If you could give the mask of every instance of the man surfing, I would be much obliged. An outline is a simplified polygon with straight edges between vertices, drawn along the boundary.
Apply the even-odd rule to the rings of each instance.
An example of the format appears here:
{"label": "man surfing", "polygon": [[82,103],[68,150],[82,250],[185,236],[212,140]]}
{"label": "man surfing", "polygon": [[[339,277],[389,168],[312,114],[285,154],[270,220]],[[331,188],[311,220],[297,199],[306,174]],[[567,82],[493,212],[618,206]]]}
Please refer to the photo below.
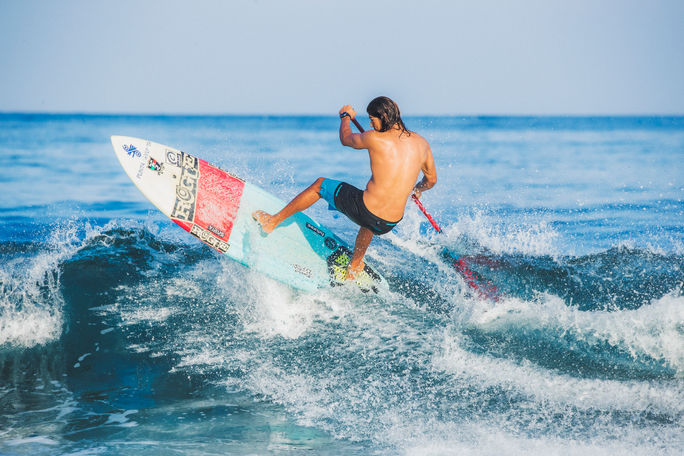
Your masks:
{"label": "man surfing", "polygon": [[[321,177],[298,195],[280,211],[273,215],[258,210],[252,214],[266,234],[270,233],[283,221],[292,215],[309,207],[321,198],[328,202],[331,208],[344,214],[360,227],[355,243],[352,259],[348,266],[346,280],[355,280],[357,275],[364,267],[363,257],[374,235],[382,235],[392,230],[403,217],[407,199],[413,193],[419,198],[422,192],[433,187],[437,180],[435,165],[430,146],[424,138],[406,128],[401,118],[397,104],[389,98],[380,96],[372,100],[366,109],[373,129],[362,133],[352,133],[351,122],[357,114],[349,104],[339,110],[341,122],[339,134],[342,145],[358,149],[367,149],[370,159],[371,177],[364,191],[344,182]],[[422,180],[415,184],[421,170],[423,174]]]}

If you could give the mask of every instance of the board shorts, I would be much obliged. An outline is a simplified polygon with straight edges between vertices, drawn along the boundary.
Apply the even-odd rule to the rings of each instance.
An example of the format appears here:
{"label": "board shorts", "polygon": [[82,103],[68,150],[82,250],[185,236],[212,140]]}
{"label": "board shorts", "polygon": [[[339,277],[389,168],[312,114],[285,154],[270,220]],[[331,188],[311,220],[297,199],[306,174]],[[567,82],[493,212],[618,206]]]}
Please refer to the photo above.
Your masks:
{"label": "board shorts", "polygon": [[324,179],[321,184],[320,196],[328,202],[330,210],[336,210],[342,213],[359,226],[364,227],[372,231],[376,235],[380,235],[385,234],[392,230],[401,220],[394,222],[390,222],[376,216],[369,211],[366,207],[363,200],[363,191],[347,183],[331,179]]}

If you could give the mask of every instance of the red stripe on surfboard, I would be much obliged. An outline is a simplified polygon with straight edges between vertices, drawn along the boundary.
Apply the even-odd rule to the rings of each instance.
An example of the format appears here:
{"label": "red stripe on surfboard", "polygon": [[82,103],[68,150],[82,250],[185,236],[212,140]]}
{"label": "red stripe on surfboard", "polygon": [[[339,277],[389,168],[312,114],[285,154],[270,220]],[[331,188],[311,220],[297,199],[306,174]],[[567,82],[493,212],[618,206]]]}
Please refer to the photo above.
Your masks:
{"label": "red stripe on surfboard", "polygon": [[[228,242],[238,210],[244,186],[244,182],[209,164],[205,160],[199,159],[200,177],[199,181],[194,221],[199,226],[212,232],[218,237]],[[217,234],[216,230],[223,232],[223,237]],[[210,229],[209,225],[215,229]]]}
{"label": "red stripe on surfboard", "polygon": [[189,233],[194,224],[210,232],[218,238],[228,242],[238,210],[244,187],[243,181],[211,165],[204,160],[198,158],[199,168],[199,178],[197,186],[195,210],[194,215],[194,223],[171,219]]}

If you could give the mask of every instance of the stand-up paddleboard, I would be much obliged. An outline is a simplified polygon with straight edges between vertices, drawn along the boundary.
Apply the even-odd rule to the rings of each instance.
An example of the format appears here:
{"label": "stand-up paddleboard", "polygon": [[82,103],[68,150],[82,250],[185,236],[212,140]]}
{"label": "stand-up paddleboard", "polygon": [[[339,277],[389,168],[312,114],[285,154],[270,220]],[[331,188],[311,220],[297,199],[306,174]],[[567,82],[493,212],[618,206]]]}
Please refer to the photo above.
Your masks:
{"label": "stand-up paddleboard", "polygon": [[[129,177],[143,194],[162,212],[182,228],[216,250],[249,267],[296,288],[308,291],[342,284],[352,255],[350,248],[332,232],[301,212],[284,221],[270,235],[265,235],[251,215],[258,208],[272,214],[286,205],[282,200],[230,173],[220,169],[196,157],[173,148],[142,139],[112,135],[111,140],[118,159]],[[356,282],[363,291],[387,288],[387,281],[367,265],[359,275]]]}

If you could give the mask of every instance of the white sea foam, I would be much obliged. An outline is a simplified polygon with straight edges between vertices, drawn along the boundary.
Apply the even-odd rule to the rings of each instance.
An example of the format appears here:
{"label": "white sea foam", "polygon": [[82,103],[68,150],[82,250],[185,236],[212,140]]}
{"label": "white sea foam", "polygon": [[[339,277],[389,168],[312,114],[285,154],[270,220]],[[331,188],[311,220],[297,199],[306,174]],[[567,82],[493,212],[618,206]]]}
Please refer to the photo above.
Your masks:
{"label": "white sea foam", "polygon": [[303,293],[295,291],[283,284],[256,274],[250,274],[254,287],[254,293],[251,306],[242,313],[242,320],[245,330],[256,332],[262,337],[268,337],[279,336],[292,339],[298,338],[312,327],[315,322],[324,322],[334,318],[341,318],[349,309],[349,305],[344,303],[339,297],[342,293],[333,293],[322,290],[317,293]]}
{"label": "white sea foam", "polygon": [[515,253],[535,256],[544,255],[556,256],[559,252],[556,243],[560,234],[543,221],[526,224],[511,224],[503,223],[492,217],[486,215],[481,212],[477,212],[472,215],[459,217],[457,222],[444,228],[444,232],[452,239],[463,236],[473,240],[483,247],[494,253]]}
{"label": "white sea foam", "polygon": [[[61,334],[63,318],[60,309],[44,309],[35,305],[34,302],[25,302],[20,310],[10,309],[3,311],[0,317],[0,345],[7,344],[22,347],[30,347],[47,343],[57,339]],[[13,307],[14,303],[3,302],[2,306]]]}
{"label": "white sea foam", "polygon": [[31,444],[50,445],[57,445],[59,442],[47,436],[35,436],[31,437],[14,439],[10,439],[4,442],[10,446],[15,446]]}
{"label": "white sea foam", "polygon": [[121,413],[111,413],[108,418],[108,420],[103,424],[107,425],[109,424],[116,425],[122,427],[132,427],[137,426],[137,422],[129,420],[128,415],[134,414],[138,413],[138,410],[134,409],[132,410],[127,410]]}
{"label": "white sea foam", "polygon": [[551,436],[529,436],[498,430],[496,423],[450,423],[428,422],[420,433],[415,433],[415,429],[407,429],[399,427],[388,430],[389,439],[400,442],[401,454],[413,456],[442,456],[461,455],[484,456],[506,455],[511,456],[545,455],[554,456],[587,456],[641,455],[648,456],[656,454],[665,456],[681,454],[682,447],[668,446],[662,442],[677,440],[677,431],[670,428],[646,433],[637,426],[626,426],[621,429],[586,440],[579,438]]}
{"label": "white sea foam", "polygon": [[122,310],[120,314],[124,324],[129,325],[144,323],[156,324],[164,321],[177,312],[177,309],[169,307],[160,307],[151,305],[145,307],[128,310]]}
{"label": "white sea foam", "polygon": [[0,266],[0,345],[7,344],[22,347],[28,347],[47,343],[56,339],[61,335],[63,320],[63,299],[60,291],[59,262],[73,254],[77,248],[76,228],[72,223],[67,225],[54,230],[47,241],[45,249],[32,256],[13,258]]}
{"label": "white sea foam", "polygon": [[413,244],[424,245],[418,250],[423,249],[426,241],[448,246],[463,239],[470,243],[475,243],[482,248],[496,254],[509,253],[515,253],[535,256],[546,255],[556,256],[560,253],[558,247],[559,233],[544,221],[536,221],[528,223],[521,222],[517,224],[504,223],[494,216],[487,215],[480,210],[468,215],[464,214],[459,217],[457,221],[448,225],[441,224],[444,236],[437,237],[436,231],[421,236],[419,226],[426,222],[425,216],[409,204],[401,224],[386,237],[396,244],[418,254]]}
{"label": "white sea foam", "polygon": [[555,296],[545,294],[532,301],[508,298],[495,302],[480,300],[472,300],[462,304],[466,306],[454,316],[460,325],[477,328],[479,331],[497,333],[508,331],[521,331],[539,330],[546,334],[564,335],[570,333],[574,339],[590,345],[606,344],[629,354],[636,360],[645,357],[662,363],[675,371],[679,377],[684,376],[684,297],[676,290],[637,309],[616,311],[581,311],[574,307],[570,307],[561,299]]}
{"label": "white sea foam", "polygon": [[459,334],[447,334],[444,339],[441,352],[435,354],[433,361],[434,367],[452,375],[454,381],[476,384],[480,387],[492,387],[501,388],[515,394],[521,394],[550,411],[561,412],[575,409],[638,412],[647,410],[672,416],[684,412],[684,389],[675,381],[656,383],[579,378],[550,371],[536,366],[528,361],[517,362],[510,360],[474,354],[462,348]]}

